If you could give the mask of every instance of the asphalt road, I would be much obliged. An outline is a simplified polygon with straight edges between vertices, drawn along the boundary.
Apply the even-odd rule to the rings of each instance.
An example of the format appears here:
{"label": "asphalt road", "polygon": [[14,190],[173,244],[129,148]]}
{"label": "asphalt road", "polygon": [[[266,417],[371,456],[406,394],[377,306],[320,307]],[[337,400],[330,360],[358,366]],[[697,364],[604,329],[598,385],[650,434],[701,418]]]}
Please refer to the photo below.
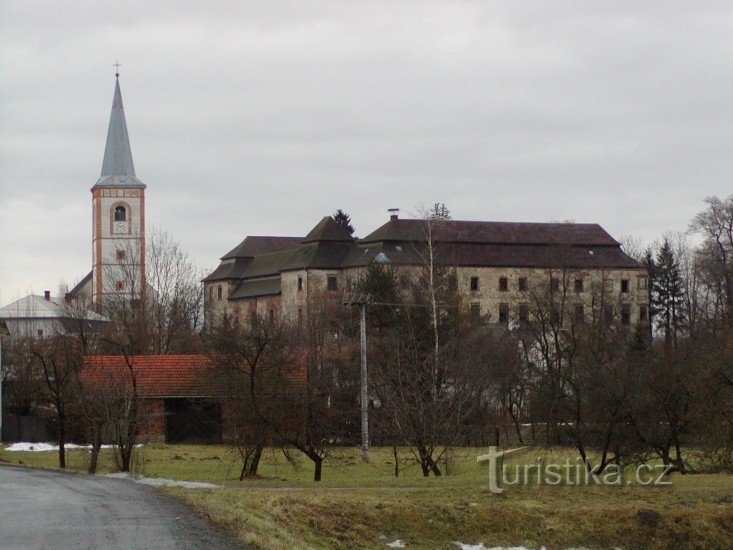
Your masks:
{"label": "asphalt road", "polygon": [[199,549],[214,550],[239,547],[235,542],[180,503],[157,493],[149,487],[118,479],[73,475],[37,470],[0,466],[0,549],[50,548],[59,549],[73,548],[96,549]]}

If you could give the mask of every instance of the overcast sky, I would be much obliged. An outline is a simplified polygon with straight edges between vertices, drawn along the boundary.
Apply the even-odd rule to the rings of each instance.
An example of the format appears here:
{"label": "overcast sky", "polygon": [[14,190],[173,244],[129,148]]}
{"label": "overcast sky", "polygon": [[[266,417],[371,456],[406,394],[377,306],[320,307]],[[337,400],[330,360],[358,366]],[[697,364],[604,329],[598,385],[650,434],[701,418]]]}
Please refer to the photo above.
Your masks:
{"label": "overcast sky", "polygon": [[358,235],[364,236],[387,220],[386,208],[399,207],[409,213],[422,203],[445,202],[456,219],[599,222],[615,237],[631,233],[649,242],[668,230],[684,230],[707,196],[733,193],[733,2],[652,2],[548,2],[346,2],[193,2],[1,1],[0,14],[0,306],[29,291],[57,290],[60,280],[72,285],[91,269],[91,188],[100,173],[114,84],[114,60],[122,63],[120,80],[137,175],[147,186],[147,224],[169,231],[202,267],[211,267],[247,234],[303,235],[324,216],[341,207],[351,215]]}

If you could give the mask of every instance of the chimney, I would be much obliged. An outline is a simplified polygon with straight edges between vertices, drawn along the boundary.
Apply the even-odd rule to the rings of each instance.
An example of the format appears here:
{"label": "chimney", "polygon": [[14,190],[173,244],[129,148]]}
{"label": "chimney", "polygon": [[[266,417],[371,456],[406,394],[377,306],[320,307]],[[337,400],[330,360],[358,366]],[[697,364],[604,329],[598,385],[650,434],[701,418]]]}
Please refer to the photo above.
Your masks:
{"label": "chimney", "polygon": [[51,295],[51,294],[49,290],[45,290],[44,293],[44,298],[46,301],[50,301]]}
{"label": "chimney", "polygon": [[399,219],[399,208],[391,208],[387,210],[390,214],[390,221],[395,221]]}

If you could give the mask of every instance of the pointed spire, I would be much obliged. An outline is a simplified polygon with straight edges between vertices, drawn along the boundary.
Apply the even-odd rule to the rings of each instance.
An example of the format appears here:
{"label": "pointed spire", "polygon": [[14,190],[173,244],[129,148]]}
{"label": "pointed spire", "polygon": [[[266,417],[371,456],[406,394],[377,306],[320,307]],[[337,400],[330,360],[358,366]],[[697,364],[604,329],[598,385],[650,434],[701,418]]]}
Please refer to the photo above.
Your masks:
{"label": "pointed spire", "polygon": [[116,73],[116,80],[103,163],[100,178],[96,185],[115,184],[113,185],[128,184],[138,185],[142,183],[135,176],[135,171],[131,151],[119,81],[119,73]]}

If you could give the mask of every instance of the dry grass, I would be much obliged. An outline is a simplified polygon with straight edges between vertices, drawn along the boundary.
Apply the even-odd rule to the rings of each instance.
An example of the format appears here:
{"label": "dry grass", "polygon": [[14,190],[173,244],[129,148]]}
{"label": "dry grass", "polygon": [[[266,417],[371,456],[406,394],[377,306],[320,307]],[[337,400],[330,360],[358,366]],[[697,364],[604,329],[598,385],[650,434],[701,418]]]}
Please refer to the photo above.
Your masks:
{"label": "dry grass", "polygon": [[[659,487],[622,486],[618,487],[532,486],[508,488],[501,496],[488,491],[486,468],[475,463],[479,449],[464,449],[449,465],[450,476],[424,479],[415,465],[403,466],[399,479],[393,476],[393,458],[388,449],[372,449],[370,464],[360,463],[357,449],[340,449],[324,468],[324,482],[313,484],[311,462],[302,459],[295,469],[277,450],[269,450],[261,467],[262,478],[241,483],[236,480],[239,472],[234,455],[223,446],[151,445],[140,448],[136,458],[136,471],[148,476],[219,482],[224,486],[217,490],[165,490],[197,508],[201,513],[230,528],[241,539],[261,548],[363,547],[384,548],[386,542],[401,538],[414,548],[453,548],[456,540],[469,543],[558,547],[622,548],[733,548],[733,475],[674,475],[671,486]],[[532,450],[507,463],[558,462],[575,455],[568,449]],[[54,466],[56,453],[11,453],[0,449],[0,459],[36,466]],[[69,457],[70,468],[84,469],[89,456],[87,451],[72,451]],[[639,510],[652,510],[661,514],[658,523],[640,516]],[[100,471],[114,469],[109,452],[102,457]]]}
{"label": "dry grass", "polygon": [[[490,493],[486,487],[455,477],[442,480],[426,480],[425,486],[272,488],[253,483],[209,491],[169,490],[211,518],[229,527],[243,540],[262,548],[358,547],[384,548],[386,542],[401,539],[410,546],[424,548],[456,548],[452,542],[483,543],[488,547],[497,545],[538,547],[643,548],[730,548],[733,544],[733,481],[729,476],[706,475],[675,478],[672,486],[658,489],[635,487],[527,487],[508,490],[500,496]],[[646,523],[638,514],[643,509],[655,510],[662,516],[656,525]]]}

